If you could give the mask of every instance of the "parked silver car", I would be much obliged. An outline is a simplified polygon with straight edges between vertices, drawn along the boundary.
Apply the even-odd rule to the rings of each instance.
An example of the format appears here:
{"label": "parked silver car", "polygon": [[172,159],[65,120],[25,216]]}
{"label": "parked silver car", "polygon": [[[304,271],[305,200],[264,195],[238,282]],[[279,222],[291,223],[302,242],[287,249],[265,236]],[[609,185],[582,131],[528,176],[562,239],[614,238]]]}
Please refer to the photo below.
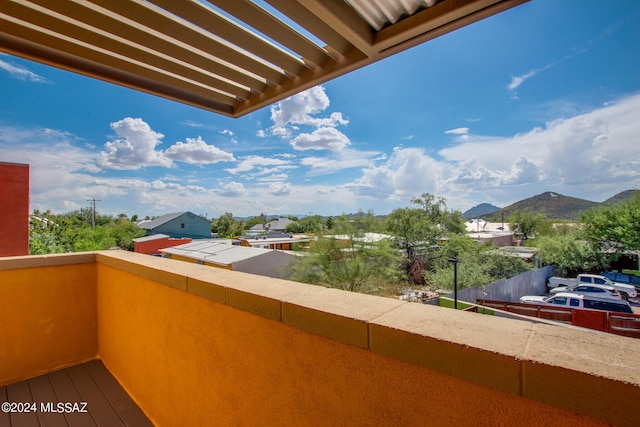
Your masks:
{"label": "parked silver car", "polygon": [[578,285],[558,287],[550,290],[550,295],[556,294],[559,292],[569,292],[587,296],[613,299],[618,300],[625,299],[619,291],[612,287],[607,285],[587,284],[580,284]]}
{"label": "parked silver car", "polygon": [[628,301],[622,300],[616,300],[608,298],[591,297],[569,292],[559,292],[549,297],[539,296],[524,296],[519,299],[521,303],[537,305],[561,307],[575,309],[588,309],[628,313],[633,313],[633,310]]}

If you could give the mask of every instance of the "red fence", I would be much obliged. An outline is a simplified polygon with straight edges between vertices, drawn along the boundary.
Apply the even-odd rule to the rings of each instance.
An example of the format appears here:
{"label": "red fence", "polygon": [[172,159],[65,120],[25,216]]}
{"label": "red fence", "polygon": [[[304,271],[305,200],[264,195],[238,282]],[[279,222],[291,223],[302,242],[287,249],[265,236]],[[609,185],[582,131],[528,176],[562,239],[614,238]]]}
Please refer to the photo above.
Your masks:
{"label": "red fence", "polygon": [[535,305],[520,303],[478,299],[477,304],[488,307],[523,315],[567,323],[577,326],[611,333],[636,338],[640,338],[640,315],[585,309],[577,309],[558,307]]}

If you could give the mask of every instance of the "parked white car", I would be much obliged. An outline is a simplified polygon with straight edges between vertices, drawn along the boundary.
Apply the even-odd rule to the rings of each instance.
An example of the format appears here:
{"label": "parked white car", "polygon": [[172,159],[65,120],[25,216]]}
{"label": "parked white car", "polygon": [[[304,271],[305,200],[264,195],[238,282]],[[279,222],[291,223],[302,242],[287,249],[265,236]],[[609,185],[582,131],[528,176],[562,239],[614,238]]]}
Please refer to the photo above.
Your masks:
{"label": "parked white car", "polygon": [[541,296],[524,296],[519,299],[521,303],[538,305],[553,306],[576,309],[591,309],[616,312],[633,313],[633,310],[627,301],[593,297],[567,292],[559,292],[549,297]]}
{"label": "parked white car", "polygon": [[605,285],[587,284],[580,284],[576,285],[551,289],[549,293],[552,295],[562,292],[569,292],[594,297],[606,298],[618,300],[623,299],[623,296],[614,287]]}
{"label": "parked white car", "polygon": [[550,289],[566,286],[566,287],[579,285],[580,284],[589,284],[604,285],[613,287],[620,292],[625,299],[634,298],[638,296],[635,286],[628,284],[614,282],[604,276],[592,274],[579,274],[576,279],[557,277],[552,277],[547,280],[547,287]]}

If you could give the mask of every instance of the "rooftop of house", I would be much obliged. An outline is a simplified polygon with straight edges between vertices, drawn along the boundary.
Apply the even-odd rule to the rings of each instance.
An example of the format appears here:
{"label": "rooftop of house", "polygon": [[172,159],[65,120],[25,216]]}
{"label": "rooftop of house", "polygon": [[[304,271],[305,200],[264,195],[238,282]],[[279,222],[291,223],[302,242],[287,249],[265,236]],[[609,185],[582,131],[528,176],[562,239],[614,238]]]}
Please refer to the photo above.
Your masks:
{"label": "rooftop of house", "polygon": [[138,243],[152,241],[156,240],[167,239],[171,237],[165,234],[156,234],[154,235],[146,236],[132,239],[132,241]]}
{"label": "rooftop of house", "polygon": [[469,234],[478,234],[480,233],[489,235],[492,234],[514,234],[510,229],[509,224],[501,223],[493,223],[485,221],[481,219],[470,219],[465,222],[466,232]]}
{"label": "rooftop of house", "polygon": [[163,254],[177,255],[200,261],[210,262],[221,265],[230,265],[236,262],[247,260],[263,255],[271,253],[270,249],[257,248],[233,245],[231,240],[225,239],[213,239],[209,240],[198,240],[185,244],[159,250]]}
{"label": "rooftop of house", "polygon": [[269,231],[273,230],[274,231],[284,231],[290,224],[294,224],[296,222],[287,218],[283,218],[281,217],[274,220],[270,221],[265,224],[260,223],[253,226],[248,230],[253,231],[265,231],[265,230]]}
{"label": "rooftop of house", "polygon": [[260,235],[256,235],[240,236],[234,239],[246,241],[249,245],[258,245],[267,243],[270,244],[290,243],[309,242],[312,238],[304,234],[281,233],[269,233],[271,234]]}
{"label": "rooftop of house", "polygon": [[183,216],[196,219],[200,219],[204,221],[209,221],[209,220],[198,215],[194,214],[190,212],[179,212],[177,213],[172,213],[166,214],[156,218],[148,220],[142,220],[136,223],[139,227],[144,229],[151,230]]}
{"label": "rooftop of house", "polygon": [[354,237],[350,235],[345,234],[337,235],[325,235],[328,237],[340,240],[348,240],[352,239],[359,242],[368,243],[376,243],[386,239],[392,239],[393,237],[387,234],[375,233],[366,232],[360,237]]}

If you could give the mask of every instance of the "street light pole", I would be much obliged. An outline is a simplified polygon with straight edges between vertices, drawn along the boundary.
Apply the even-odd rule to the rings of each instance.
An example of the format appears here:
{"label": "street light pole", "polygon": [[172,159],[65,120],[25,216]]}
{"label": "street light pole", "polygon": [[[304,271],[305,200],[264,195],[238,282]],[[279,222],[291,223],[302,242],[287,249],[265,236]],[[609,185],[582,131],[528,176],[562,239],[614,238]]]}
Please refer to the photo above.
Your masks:
{"label": "street light pole", "polygon": [[458,288],[457,283],[457,272],[458,258],[449,258],[448,261],[453,263],[454,265],[454,307],[457,311],[458,306],[458,302],[457,289]]}

